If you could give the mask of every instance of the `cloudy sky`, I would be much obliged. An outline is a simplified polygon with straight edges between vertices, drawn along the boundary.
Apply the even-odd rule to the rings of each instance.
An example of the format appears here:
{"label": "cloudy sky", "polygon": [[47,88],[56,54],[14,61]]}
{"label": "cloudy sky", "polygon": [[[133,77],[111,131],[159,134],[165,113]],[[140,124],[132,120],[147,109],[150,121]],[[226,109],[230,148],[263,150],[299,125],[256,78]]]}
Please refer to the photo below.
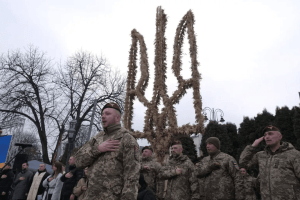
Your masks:
{"label": "cloudy sky", "polygon": [[[126,75],[131,40],[130,33],[135,27],[144,37],[148,51],[150,70],[150,83],[146,92],[146,97],[151,100],[154,71],[154,49],[156,8],[161,5],[168,17],[168,21],[166,33],[168,49],[167,55],[168,71],[168,78],[167,82],[169,95],[176,89],[177,83],[171,71],[174,38],[177,25],[186,12],[191,9],[196,17],[195,32],[197,36],[199,70],[202,75],[201,92],[204,107],[223,109],[225,122],[232,122],[239,126],[245,116],[254,117],[265,108],[271,113],[275,113],[276,106],[287,106],[291,108],[299,104],[300,80],[300,11],[300,1],[279,1],[218,0],[172,1],[94,0],[77,1],[73,0],[59,0],[44,1],[32,0],[28,1],[0,0],[0,53],[4,53],[11,49],[25,49],[30,43],[46,53],[57,63],[62,62],[77,51],[82,50],[105,56],[111,65]],[[192,101],[191,90],[176,107],[178,116],[178,124],[194,123],[195,119]],[[146,109],[140,103],[136,101],[133,128],[137,130],[142,130],[144,113]],[[183,78],[189,78],[191,73],[188,54],[183,56]],[[188,53],[188,44],[185,39],[184,53]]]}

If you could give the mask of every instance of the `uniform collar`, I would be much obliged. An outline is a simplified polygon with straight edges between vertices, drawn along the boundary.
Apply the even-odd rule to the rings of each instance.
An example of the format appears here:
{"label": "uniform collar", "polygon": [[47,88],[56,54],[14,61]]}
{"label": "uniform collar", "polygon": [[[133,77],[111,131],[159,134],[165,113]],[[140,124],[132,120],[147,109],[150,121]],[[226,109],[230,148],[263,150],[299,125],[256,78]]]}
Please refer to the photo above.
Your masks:
{"label": "uniform collar", "polygon": [[121,124],[114,124],[116,125],[111,125],[105,128],[104,129],[104,133],[105,131],[104,135],[109,135],[114,132],[120,129],[121,129]]}
{"label": "uniform collar", "polygon": [[216,152],[209,154],[211,159],[213,159],[222,151],[218,150]]}

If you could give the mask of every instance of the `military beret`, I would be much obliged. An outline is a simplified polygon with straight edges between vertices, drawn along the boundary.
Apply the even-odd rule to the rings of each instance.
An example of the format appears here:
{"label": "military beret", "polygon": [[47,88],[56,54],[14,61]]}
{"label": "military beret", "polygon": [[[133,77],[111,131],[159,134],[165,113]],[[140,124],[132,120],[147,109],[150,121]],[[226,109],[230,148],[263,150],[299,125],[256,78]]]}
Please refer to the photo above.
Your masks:
{"label": "military beret", "polygon": [[104,109],[108,108],[112,108],[120,112],[121,114],[121,110],[119,106],[118,105],[118,104],[111,102],[112,103],[107,103],[103,108],[101,112],[101,116],[102,114],[104,110]]}
{"label": "military beret", "polygon": [[207,143],[213,144],[216,148],[220,150],[220,142],[218,138],[216,137],[211,137],[207,139],[206,142]]}
{"label": "military beret", "polygon": [[264,135],[265,132],[272,131],[276,131],[280,132],[280,130],[276,127],[272,125],[269,125],[265,127],[262,132]]}
{"label": "military beret", "polygon": [[148,149],[152,151],[153,153],[153,150],[151,146],[146,146],[142,148],[142,152],[146,149]]}

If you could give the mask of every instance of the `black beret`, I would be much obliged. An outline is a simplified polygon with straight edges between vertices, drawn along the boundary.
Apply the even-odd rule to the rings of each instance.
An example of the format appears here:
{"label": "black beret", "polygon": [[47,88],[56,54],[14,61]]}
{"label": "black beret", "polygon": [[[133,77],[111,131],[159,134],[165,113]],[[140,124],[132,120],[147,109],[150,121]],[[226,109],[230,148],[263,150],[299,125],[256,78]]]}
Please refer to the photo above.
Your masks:
{"label": "black beret", "polygon": [[101,112],[101,116],[102,114],[104,110],[104,109],[108,108],[112,108],[120,112],[121,114],[121,110],[119,106],[118,105],[118,104],[111,102],[112,103],[107,103],[103,108]]}

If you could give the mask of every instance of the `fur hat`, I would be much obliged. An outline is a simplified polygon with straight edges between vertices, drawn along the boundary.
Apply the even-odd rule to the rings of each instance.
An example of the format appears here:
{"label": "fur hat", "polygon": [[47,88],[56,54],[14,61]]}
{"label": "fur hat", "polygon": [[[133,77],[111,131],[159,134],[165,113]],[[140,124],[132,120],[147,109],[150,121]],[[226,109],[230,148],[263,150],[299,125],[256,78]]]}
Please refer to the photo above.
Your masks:
{"label": "fur hat", "polygon": [[216,137],[211,137],[207,139],[206,142],[206,143],[210,143],[214,145],[216,148],[220,150],[220,142],[218,138]]}

